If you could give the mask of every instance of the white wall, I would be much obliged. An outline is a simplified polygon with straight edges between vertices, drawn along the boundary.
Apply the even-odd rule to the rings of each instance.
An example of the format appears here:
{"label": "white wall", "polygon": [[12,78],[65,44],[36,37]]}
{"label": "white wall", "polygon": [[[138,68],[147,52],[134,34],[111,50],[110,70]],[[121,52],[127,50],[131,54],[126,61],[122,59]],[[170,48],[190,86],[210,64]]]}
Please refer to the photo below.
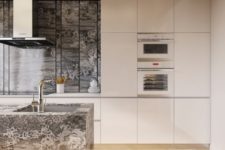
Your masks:
{"label": "white wall", "polygon": [[225,0],[212,0],[212,54],[212,87],[212,139],[211,150],[225,150]]}

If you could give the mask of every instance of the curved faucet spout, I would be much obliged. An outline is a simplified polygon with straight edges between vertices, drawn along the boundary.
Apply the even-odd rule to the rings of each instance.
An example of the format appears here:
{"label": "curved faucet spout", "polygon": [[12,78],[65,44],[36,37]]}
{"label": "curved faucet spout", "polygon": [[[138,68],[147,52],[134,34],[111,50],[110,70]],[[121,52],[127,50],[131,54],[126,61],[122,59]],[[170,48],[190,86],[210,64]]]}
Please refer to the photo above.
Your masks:
{"label": "curved faucet spout", "polygon": [[39,110],[40,112],[44,112],[44,102],[43,97],[44,93],[43,95],[44,84],[46,83],[50,83],[52,81],[50,80],[41,80],[39,84]]}
{"label": "curved faucet spout", "polygon": [[43,90],[44,84],[44,80],[41,80],[39,84],[39,100],[43,99]]}

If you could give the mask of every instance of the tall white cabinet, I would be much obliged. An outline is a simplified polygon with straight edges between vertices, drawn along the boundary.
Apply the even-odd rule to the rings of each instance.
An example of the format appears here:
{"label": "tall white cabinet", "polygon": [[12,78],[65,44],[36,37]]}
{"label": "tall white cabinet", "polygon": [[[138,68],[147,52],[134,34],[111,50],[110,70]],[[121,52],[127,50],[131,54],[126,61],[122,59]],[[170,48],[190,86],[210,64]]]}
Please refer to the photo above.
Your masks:
{"label": "tall white cabinet", "polygon": [[137,74],[136,70],[137,66],[137,0],[101,0],[101,19],[102,17],[101,26],[101,56],[102,60],[101,65],[101,95],[104,97],[137,97]]}
{"label": "tall white cabinet", "polygon": [[174,17],[173,12],[174,14],[173,0],[138,0],[138,32],[173,32],[174,30]]}
{"label": "tall white cabinet", "polygon": [[175,36],[175,97],[210,97],[210,34],[208,33],[176,33]]}
{"label": "tall white cabinet", "polygon": [[136,72],[137,64],[137,34],[133,33],[102,33],[102,48],[101,46],[102,51],[101,55],[102,59],[101,71],[101,84],[102,86],[101,91],[101,95],[105,97],[136,97],[137,95],[137,70]]}
{"label": "tall white cabinet", "polygon": [[210,0],[174,0],[174,10],[175,18],[174,17],[175,25],[174,23],[175,30],[175,85],[174,118],[174,143],[178,144],[189,143],[203,143],[205,144],[210,143],[210,106],[211,102],[210,101],[211,93],[210,89],[211,83],[211,74],[211,33],[210,19],[211,21],[210,12]]}

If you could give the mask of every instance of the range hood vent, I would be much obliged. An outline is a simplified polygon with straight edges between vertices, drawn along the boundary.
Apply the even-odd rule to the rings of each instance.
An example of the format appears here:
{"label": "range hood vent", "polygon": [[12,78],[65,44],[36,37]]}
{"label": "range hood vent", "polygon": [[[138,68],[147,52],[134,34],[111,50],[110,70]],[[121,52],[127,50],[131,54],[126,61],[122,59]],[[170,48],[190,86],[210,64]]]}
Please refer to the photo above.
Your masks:
{"label": "range hood vent", "polygon": [[48,48],[54,46],[54,44],[48,40],[45,39],[47,38],[41,37],[37,37],[35,38],[0,38],[0,43],[5,44],[7,45],[16,47],[26,49],[37,49]]}
{"label": "range hood vent", "polygon": [[21,48],[34,48],[32,49],[39,48],[46,48],[54,46],[53,42],[52,42],[45,37],[33,37],[34,29],[33,20],[34,14],[33,16],[34,1],[32,0],[13,0],[13,37],[6,37],[0,38],[0,43],[6,44],[7,45],[16,47]]}

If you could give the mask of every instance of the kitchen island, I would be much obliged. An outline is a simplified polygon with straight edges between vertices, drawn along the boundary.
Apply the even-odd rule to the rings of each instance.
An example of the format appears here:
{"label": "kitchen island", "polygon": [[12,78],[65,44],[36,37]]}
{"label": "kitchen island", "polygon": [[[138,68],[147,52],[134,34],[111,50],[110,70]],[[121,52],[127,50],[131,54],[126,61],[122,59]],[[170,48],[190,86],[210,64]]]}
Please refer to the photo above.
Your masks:
{"label": "kitchen island", "polygon": [[94,140],[93,122],[94,110],[94,104],[47,104],[45,107],[45,112],[43,113],[32,112],[32,107],[30,106],[23,107],[16,105],[0,105],[0,150],[88,150],[92,149]]}

